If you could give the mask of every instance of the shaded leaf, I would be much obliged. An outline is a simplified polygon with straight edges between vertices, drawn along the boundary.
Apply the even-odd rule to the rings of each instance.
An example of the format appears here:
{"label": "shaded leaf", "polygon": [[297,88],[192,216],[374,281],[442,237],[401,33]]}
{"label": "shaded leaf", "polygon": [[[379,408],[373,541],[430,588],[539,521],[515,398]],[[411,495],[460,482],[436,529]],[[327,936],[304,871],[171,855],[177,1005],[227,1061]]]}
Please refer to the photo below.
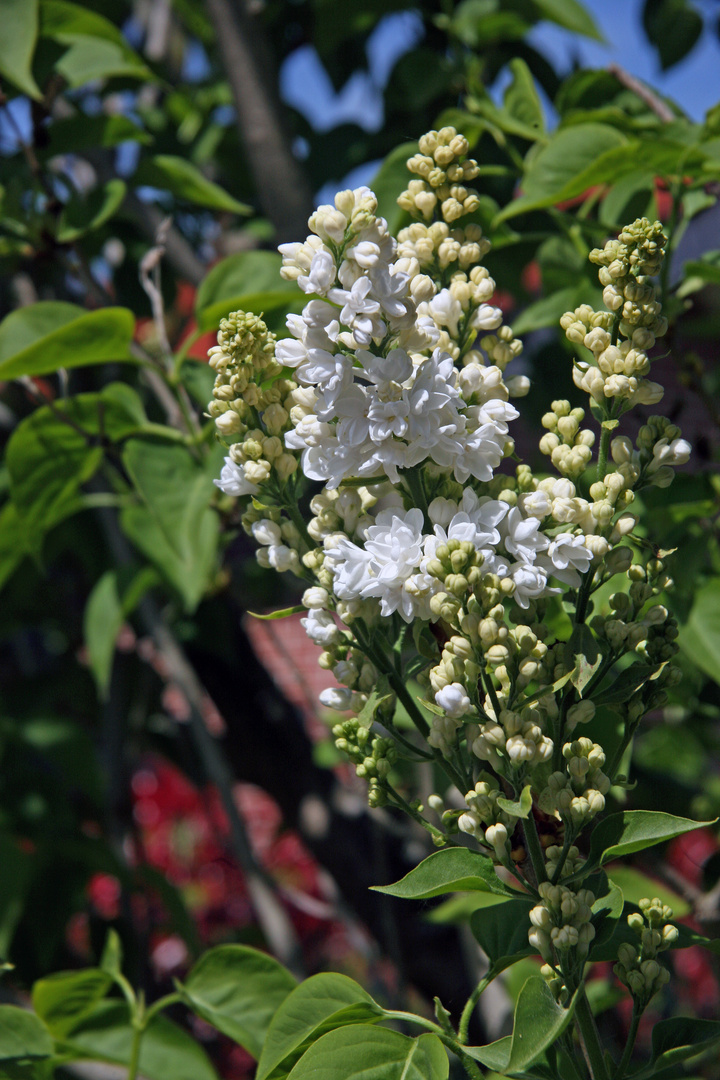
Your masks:
{"label": "shaded leaf", "polygon": [[446,1052],[437,1035],[425,1034],[413,1039],[390,1030],[366,1025],[354,1025],[329,1032],[311,1046],[290,1072],[288,1080],[356,1080],[361,1077],[365,1080],[446,1080],[449,1073],[449,1064]]}
{"label": "shaded leaf", "polygon": [[528,978],[521,991],[516,1004],[512,1036],[500,1040],[485,1047],[467,1047],[466,1052],[485,1065],[503,1074],[521,1073],[530,1067],[556,1041],[572,1020],[576,996],[566,1009],[556,1002],[549,987],[540,975]]}
{"label": "shaded leaf", "polygon": [[687,622],[680,628],[679,641],[682,650],[688,658],[715,681],[720,683],[720,578],[714,578],[707,582],[697,591]]}
{"label": "shaded leaf", "polygon": [[529,913],[535,904],[532,899],[516,898],[473,913],[470,922],[472,933],[488,957],[490,965],[488,975],[493,978],[521,958],[534,955],[535,951],[529,943],[528,934],[530,927]]}
{"label": "shaded leaf", "polygon": [[357,719],[361,726],[370,728],[379,710],[394,697],[387,676],[381,675],[378,679],[364,706],[358,715]]}
{"label": "shaded leaf", "polygon": [[178,988],[186,1004],[203,1019],[240,1044],[258,1060],[273,1015],[297,984],[293,976],[277,961],[266,954],[242,945],[223,945],[210,950],[204,954]]}
{"label": "shaded leaf", "polygon": [[701,827],[713,824],[713,822],[698,822],[664,813],[652,811],[626,811],[608,815],[592,830],[590,848],[586,868],[603,865],[613,859],[645,849]]}
{"label": "shaded leaf", "polygon": [[257,1080],[264,1080],[280,1065],[287,1072],[309,1045],[327,1032],[349,1024],[370,1023],[384,1015],[385,1011],[353,980],[342,974],[322,973],[304,980],[287,996],[278,1009],[269,1026],[258,1064]]}
{"label": "shaded leaf", "polygon": [[164,444],[130,439],[123,453],[123,463],[143,503],[125,506],[121,513],[121,524],[128,537],[158,570],[163,577],[182,597],[186,610],[192,610],[201,598],[214,565],[219,533],[218,517],[208,506],[214,490],[213,477],[220,467],[212,454],[203,467],[182,444]]}
{"label": "shaded leaf", "polygon": [[[142,1036],[138,1073],[149,1080],[211,1080],[217,1080],[216,1072],[201,1046],[185,1031],[162,1015],[156,1015],[149,1023]],[[90,1013],[74,1026],[65,1037],[63,1048],[71,1055],[122,1065],[129,1065],[133,1038],[133,1032],[127,1004],[123,1001],[105,1000],[95,1005]]]}
{"label": "shaded leaf", "polygon": [[158,582],[157,572],[153,568],[143,567],[132,578],[121,583],[119,572],[110,569],[98,580],[87,601],[84,616],[84,637],[88,652],[89,665],[101,696],[105,696],[108,692],[117,636],[126,618],[134,609],[146,591]]}
{"label": "shaded leaf", "polygon": [[508,799],[502,796],[498,796],[497,803],[499,807],[507,813],[517,818],[527,818],[532,808],[532,790],[531,785],[527,784],[522,790],[520,799],[516,801]]}
{"label": "shaded leaf", "polygon": [[539,11],[541,16],[571,31],[594,39],[601,42],[605,40],[585,6],[577,0],[533,0],[534,5]]}
{"label": "shaded leaf", "polygon": [[299,290],[294,282],[286,281],[279,275],[283,260],[278,253],[269,251],[250,251],[237,253],[222,260],[210,270],[199,287],[196,298],[195,309],[200,329],[211,329],[217,326],[221,318],[233,311],[240,309],[257,313],[264,312],[283,306],[298,295]]}
{"label": "shaded leaf", "polygon": [[157,155],[141,162],[133,177],[133,184],[138,185],[146,185],[169,191],[176,198],[197,205],[220,211],[224,211],[242,215],[251,213],[250,207],[238,201],[222,188],[209,179],[191,162],[184,158],[171,155]]}
{"label": "shaded leaf", "polygon": [[514,334],[520,336],[534,330],[549,327],[558,327],[561,316],[567,311],[573,311],[587,296],[586,280],[577,284],[557,291],[532,303],[525,308],[513,322],[512,326]]}
{"label": "shaded leaf", "polygon": [[16,836],[0,833],[0,864],[3,870],[0,880],[0,957],[6,957],[9,952],[16,928],[23,914],[26,895],[32,882],[35,861],[30,853],[22,849]]}
{"label": "shaded leaf", "polygon": [[6,1061],[10,1060],[39,1059],[51,1056],[54,1050],[54,1044],[49,1032],[39,1018],[27,1010],[11,1005],[0,1005],[0,1060]]}
{"label": "shaded leaf", "polygon": [[402,143],[388,154],[375,175],[370,185],[378,200],[377,214],[387,219],[389,232],[395,236],[399,228],[410,221],[410,216],[397,205],[397,198],[406,188],[411,177],[406,164],[409,157],[417,151],[417,142]]}
{"label": "shaded leaf", "polygon": [[637,661],[616,675],[611,677],[609,685],[598,693],[593,695],[593,700],[596,706],[620,704],[628,701],[637,690],[651,679],[657,672],[659,668]]}
{"label": "shaded leaf", "polygon": [[86,7],[63,0],[42,0],[40,8],[40,33],[66,47],[66,51],[56,63],[55,69],[73,90],[91,81],[117,76],[145,79],[153,78],[152,73],[126,41],[121,32],[112,22]]}
{"label": "shaded leaf", "polygon": [[590,681],[602,662],[602,655],[596,639],[589,627],[584,623],[579,623],[574,628],[571,636],[565,647],[565,664],[573,668],[571,680],[581,697],[584,689]]}
{"label": "shaded leaf", "polygon": [[72,242],[86,233],[98,228],[113,216],[119,208],[125,196],[126,186],[122,179],[115,178],[102,185],[98,185],[86,198],[75,194],[65,206],[58,225],[57,238],[60,243]]}
{"label": "shaded leaf", "polygon": [[699,13],[685,0],[645,0],[643,11],[643,24],[649,40],[657,50],[663,71],[682,60],[694,47],[702,33],[703,21]]}
{"label": "shaded leaf", "polygon": [[405,899],[425,899],[455,891],[472,891],[489,892],[510,897],[517,894],[500,880],[491,859],[485,855],[462,847],[444,849],[432,854],[399,881],[391,885],[371,887],[376,891]]}
{"label": "shaded leaf", "polygon": [[133,313],[124,308],[112,307],[90,312],[74,305],[56,301],[42,301],[13,311],[0,324],[0,379],[11,379],[26,375],[36,376],[85,365],[133,359],[130,349],[135,323]]}
{"label": "shaded leaf", "polygon": [[272,621],[285,618],[290,616],[307,610],[304,605],[300,604],[292,607],[277,610],[273,612],[265,614],[261,614],[248,611],[248,615],[259,620]]}
{"label": "shaded leaf", "polygon": [[2,11],[2,32],[0,36],[0,76],[5,78],[24,94],[39,100],[42,94],[32,74],[32,64],[38,32],[38,0],[3,0]]}
{"label": "shaded leaf", "polygon": [[68,971],[55,973],[35,982],[32,993],[33,1008],[56,1038],[62,1038],[106,995],[112,984],[112,976],[106,971],[94,968],[90,968],[80,971]]}

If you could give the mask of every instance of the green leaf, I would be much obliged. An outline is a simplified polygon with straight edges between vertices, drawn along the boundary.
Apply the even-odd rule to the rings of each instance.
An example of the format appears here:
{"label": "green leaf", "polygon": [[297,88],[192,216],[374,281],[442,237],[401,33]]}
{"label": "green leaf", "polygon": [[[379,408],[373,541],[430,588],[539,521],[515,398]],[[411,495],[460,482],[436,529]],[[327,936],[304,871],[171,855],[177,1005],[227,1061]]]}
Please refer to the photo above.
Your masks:
{"label": "green leaf", "polygon": [[636,163],[636,144],[629,144],[625,136],[615,128],[602,124],[588,123],[574,125],[559,131],[531,160],[522,182],[522,195],[498,214],[496,221],[500,222],[521,213],[553,205],[574,197],[596,184],[615,180],[623,160],[628,172]]}
{"label": "green leaf", "polygon": [[571,677],[571,681],[581,697],[584,689],[590,681],[602,662],[602,656],[596,638],[588,626],[584,622],[575,626],[571,636],[565,647],[565,662],[567,666],[572,665],[573,669]]}
{"label": "green leaf", "polygon": [[100,961],[100,967],[102,971],[113,977],[121,974],[123,954],[121,941],[117,931],[111,928],[108,932]]}
{"label": "green leaf", "polygon": [[269,251],[250,251],[237,253],[222,260],[210,270],[198,289],[195,308],[199,329],[204,330],[215,328],[221,319],[232,311],[242,310],[259,314],[285,305],[299,293],[296,284],[279,277],[283,259],[278,253]]}
{"label": "green leaf", "polygon": [[151,79],[154,75],[127,43],[120,30],[107,19],[86,7],[63,0],[42,0],[40,8],[40,34],[66,47],[66,50],[54,68],[65,80],[70,88],[74,89],[94,80],[120,76],[130,78]]}
{"label": "green leaf", "polygon": [[327,1032],[349,1024],[369,1024],[383,1016],[385,1012],[355,981],[342,974],[321,973],[304,980],[285,998],[270,1023],[258,1064],[256,1080],[265,1080],[280,1065],[285,1073],[289,1070],[310,1045]]}
{"label": "green leaf", "polygon": [[514,801],[499,795],[497,802],[499,807],[507,813],[518,818],[527,818],[532,808],[532,790],[531,785],[527,784],[522,790],[520,800]]}
{"label": "green leaf", "polygon": [[42,94],[32,75],[32,64],[38,32],[38,0],[3,0],[2,11],[2,34],[0,34],[0,76],[4,77],[23,93],[35,99],[40,99]]}
{"label": "green leaf", "polygon": [[449,1063],[445,1049],[436,1035],[425,1034],[413,1039],[394,1031],[366,1025],[354,1025],[329,1032],[311,1046],[290,1072],[287,1080],[446,1080],[449,1073]]}
{"label": "green leaf", "polygon": [[707,1020],[690,1017],[677,1017],[656,1022],[652,1030],[652,1055],[649,1065],[632,1075],[639,1080],[646,1080],[660,1070],[677,1064],[710,1049],[720,1038],[720,1021]]}
{"label": "green leaf", "polygon": [[470,925],[473,934],[488,958],[490,965],[487,977],[493,978],[523,957],[534,955],[535,950],[529,945],[528,936],[530,926],[529,913],[535,904],[533,900],[516,898],[476,912],[471,916]]}
{"label": "green leaf", "polygon": [[560,1036],[572,1020],[576,997],[566,1009],[556,1002],[545,980],[539,975],[528,978],[521,991],[516,1004],[512,1036],[490,1044],[486,1047],[467,1047],[465,1052],[485,1065],[503,1074],[513,1074],[522,1073],[535,1063]]}
{"label": "green leaf", "polygon": [[699,822],[656,811],[624,811],[607,816],[592,830],[590,848],[585,872],[592,867],[603,865],[612,860],[650,847],[701,827],[713,824],[713,822]]}
{"label": "green leaf", "polygon": [[204,954],[178,988],[186,1004],[202,1018],[239,1043],[257,1060],[260,1056],[264,1040],[274,1014],[297,984],[293,976],[278,962],[266,954],[242,945],[223,945],[210,950]]}
{"label": "green leaf", "polygon": [[371,887],[377,892],[406,899],[425,899],[458,891],[472,891],[489,892],[510,897],[517,894],[503,883],[497,875],[493,862],[488,856],[461,847],[443,849],[432,854],[399,881],[391,885]]}
{"label": "green leaf", "polygon": [[22,1008],[10,1005],[0,1005],[0,1060],[4,1061],[45,1058],[51,1056],[54,1050],[54,1043],[45,1025],[32,1013]]}
{"label": "green leaf", "polygon": [[184,158],[171,155],[157,155],[141,162],[133,177],[133,183],[137,186],[146,185],[169,191],[177,199],[216,210],[245,215],[251,213],[251,208],[235,199],[221,187],[210,180],[191,162]]}
{"label": "green leaf", "polygon": [[290,616],[307,610],[303,604],[290,607],[284,609],[280,609],[270,613],[262,614],[248,611],[247,614],[256,619],[267,621],[273,621],[285,618]]}
{"label": "green leaf", "polygon": [[607,688],[592,696],[596,706],[621,704],[629,700],[636,691],[650,680],[658,671],[658,667],[639,662],[635,662],[612,678]]}
{"label": "green leaf", "polygon": [[643,11],[643,23],[649,40],[657,50],[663,71],[680,61],[692,50],[702,33],[703,21],[699,13],[685,0],[645,0]]}
{"label": "green leaf", "polygon": [[36,860],[34,856],[21,848],[16,836],[0,832],[0,864],[3,870],[0,880],[0,957],[7,957],[16,929],[24,911],[25,899],[32,883],[33,873],[36,868]]}
{"label": "green leaf", "polygon": [[537,300],[524,309],[513,322],[512,326],[514,335],[521,336],[534,330],[549,327],[558,327],[561,316],[567,311],[574,310],[587,296],[586,278],[578,284],[558,290],[550,295]]}
{"label": "green leaf", "polygon": [[98,1001],[105,997],[112,984],[112,976],[102,969],[89,968],[81,971],[58,972],[37,981],[33,986],[32,996],[33,1006],[36,1012],[56,1038],[61,1039],[86,1015],[91,1011]]}
{"label": "green leaf", "polygon": [[716,682],[720,682],[720,578],[714,578],[704,584],[697,592],[687,623],[680,628],[679,643],[684,654],[696,665]]}
{"label": "green leaf", "polygon": [[49,144],[42,151],[44,158],[66,153],[75,153],[89,147],[96,148],[109,148],[125,141],[132,141],[146,144],[152,141],[151,136],[126,116],[118,115],[107,115],[89,116],[83,113],[61,119],[54,119],[48,130]]}
{"label": "green leaf", "polygon": [[409,215],[398,206],[397,199],[406,188],[411,177],[407,169],[407,159],[417,151],[417,142],[402,143],[387,155],[370,185],[378,200],[378,215],[386,219],[390,233],[395,236],[399,228],[410,221]]}
{"label": "green leaf", "polygon": [[98,580],[87,601],[84,617],[84,637],[88,652],[89,665],[101,696],[105,697],[108,691],[117,636],[125,620],[146,592],[158,582],[158,575],[154,568],[144,566],[128,580],[127,575],[115,570],[109,570]]}
{"label": "green leaf", "polygon": [[34,376],[52,373],[61,368],[67,369],[85,365],[119,361],[134,361],[130,351],[135,325],[134,315],[128,309],[117,307],[106,308],[90,312],[74,305],[56,301],[41,301],[11,312],[0,324],[0,379],[11,379],[27,375]]}
{"label": "green leaf", "polygon": [[576,33],[589,37],[601,42],[605,40],[585,6],[577,0],[533,0],[534,5],[542,17]]}
{"label": "green leaf", "polygon": [[98,393],[83,394],[38,409],[18,425],[8,443],[6,457],[13,503],[24,530],[21,550],[36,554],[40,549],[44,533],[60,521],[81,508],[80,487],[95,473],[103,458],[103,449],[94,444],[101,435],[109,439],[120,439],[136,429],[145,415],[138,395],[128,386],[114,382]]}
{"label": "green leaf", "polygon": [[[12,575],[27,553],[26,546],[26,530],[22,519],[13,503],[8,500],[0,511],[0,590]],[[0,956],[4,951],[0,949]]]}
{"label": "green leaf", "polygon": [[203,468],[183,445],[148,442],[130,439],[123,453],[123,463],[143,503],[124,507],[121,513],[121,525],[131,541],[157,568],[163,577],[182,597],[186,610],[192,611],[202,597],[215,562],[219,530],[218,516],[209,508],[218,464],[213,454]]}
{"label": "green leaf", "polygon": [[621,889],[625,900],[637,904],[642,897],[659,897],[662,903],[671,907],[675,918],[681,918],[688,914],[692,908],[686,899],[655,878],[644,873],[636,867],[618,863],[608,869],[608,878]]}
{"label": "green leaf", "polygon": [[378,712],[382,709],[384,705],[392,700],[394,695],[390,687],[389,681],[386,675],[381,675],[378,679],[364,706],[358,715],[357,719],[361,726],[370,728]]}
{"label": "green leaf", "polygon": [[503,99],[503,105],[506,112],[511,116],[531,128],[535,128],[540,132],[544,131],[544,112],[530,70],[524,60],[516,58],[510,61],[509,67],[513,77],[505,92]]}
{"label": "green leaf", "polygon": [[[216,1072],[203,1049],[188,1033],[162,1015],[156,1015],[149,1023],[142,1036],[138,1073],[149,1080],[213,1080],[218,1080]],[[96,1004],[90,1013],[75,1025],[66,1036],[63,1047],[69,1054],[115,1064],[128,1065],[133,1041],[133,1032],[127,1004],[123,1001],[107,1000]]]}
{"label": "green leaf", "polygon": [[602,224],[610,227],[619,226],[639,215],[633,213],[634,209],[647,209],[654,195],[655,185],[655,171],[646,168],[634,171],[619,179],[607,193],[600,204],[599,219]]}
{"label": "green leaf", "polygon": [[61,243],[70,243],[86,233],[97,229],[113,216],[119,208],[125,196],[126,186],[122,179],[115,178],[102,185],[97,186],[86,198],[76,195],[71,198],[64,208],[59,221],[57,239]]}

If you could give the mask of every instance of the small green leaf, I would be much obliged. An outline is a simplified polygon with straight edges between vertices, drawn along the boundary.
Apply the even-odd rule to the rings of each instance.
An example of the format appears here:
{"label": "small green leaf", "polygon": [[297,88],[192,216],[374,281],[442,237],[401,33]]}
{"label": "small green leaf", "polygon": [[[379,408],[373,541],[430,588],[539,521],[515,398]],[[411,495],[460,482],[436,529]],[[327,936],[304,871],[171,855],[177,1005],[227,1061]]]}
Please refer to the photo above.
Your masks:
{"label": "small green leaf", "polygon": [[539,975],[528,978],[521,991],[516,1004],[512,1036],[501,1040],[486,1047],[467,1047],[465,1052],[485,1065],[503,1074],[522,1073],[535,1063],[560,1036],[570,1023],[574,1012],[576,996],[566,1008],[558,1004],[545,980]]}
{"label": "small green leaf", "polygon": [[707,1020],[690,1017],[677,1017],[656,1022],[652,1030],[652,1054],[650,1064],[633,1075],[638,1080],[645,1080],[661,1070],[678,1064],[708,1050],[720,1040],[720,1021]]}
{"label": "small green leaf", "polygon": [[124,507],[121,513],[121,524],[128,537],[183,599],[186,610],[193,610],[200,601],[215,563],[219,531],[218,517],[208,506],[214,491],[213,476],[218,472],[218,462],[214,453],[204,465],[199,464],[182,444],[166,444],[130,439],[123,452],[123,463],[142,502]]}
{"label": "small green leaf", "polygon": [[100,967],[102,971],[113,977],[117,976],[121,973],[123,956],[122,945],[120,938],[117,932],[112,928],[108,931],[100,962]]}
{"label": "small green leaf", "polygon": [[[203,1049],[188,1033],[164,1016],[156,1014],[146,1028],[141,1041],[138,1074],[151,1080],[218,1080],[215,1070]],[[106,1000],[97,1003],[65,1036],[62,1049],[70,1058],[77,1057],[127,1066],[130,1060],[134,1034],[126,1001]]]}
{"label": "small green leaf", "polygon": [[720,578],[716,577],[707,582],[697,591],[688,620],[680,629],[679,644],[684,654],[698,667],[715,681],[720,683]]}
{"label": "small green leaf", "polygon": [[446,1052],[437,1035],[425,1034],[413,1039],[390,1030],[366,1025],[352,1025],[329,1032],[311,1046],[290,1072],[287,1080],[414,1080],[446,1080],[449,1073],[449,1064]]}
{"label": "small green leaf", "polygon": [[18,924],[23,915],[26,897],[33,882],[33,876],[37,868],[37,858],[21,847],[16,836],[0,832],[0,864],[4,870],[0,878],[0,956],[7,956]]}
{"label": "small green leaf", "polygon": [[158,583],[159,577],[154,568],[144,566],[131,577],[114,570],[107,571],[97,582],[87,602],[84,618],[84,636],[88,652],[89,664],[101,697],[106,697],[108,693],[117,636],[126,618],[134,609],[147,590]]}
{"label": "small green leaf", "polygon": [[629,700],[636,691],[650,680],[659,668],[640,662],[635,662],[612,678],[607,688],[592,696],[596,706],[621,704]]}
{"label": "small green leaf", "polygon": [[232,311],[241,310],[258,314],[285,308],[298,298],[298,289],[295,282],[286,281],[279,275],[283,260],[276,252],[264,251],[250,251],[237,253],[224,259],[211,269],[198,289],[195,307],[199,328],[203,331],[216,328],[220,320]]}
{"label": "small green leaf", "polygon": [[390,688],[388,677],[382,674],[379,678],[357,718],[361,726],[368,728],[372,726],[378,711],[382,709],[384,705],[392,700],[394,695]]}
{"label": "small green leaf", "polygon": [[544,129],[544,114],[531,72],[524,60],[516,58],[510,61],[509,67],[513,77],[505,92],[503,99],[503,105],[506,112],[513,117],[531,128],[535,128],[541,133]]}
{"label": "small green leaf", "polygon": [[572,311],[583,301],[587,294],[587,278],[577,284],[557,291],[534,302],[522,310],[520,314],[512,323],[513,333],[519,337],[533,330],[550,327],[557,327],[560,319],[566,311]]}
{"label": "small green leaf", "polygon": [[304,605],[300,604],[295,606],[277,610],[273,612],[265,614],[261,614],[248,611],[247,614],[257,619],[267,621],[272,621],[285,618],[290,616],[307,610]]}
{"label": "small green leaf", "polygon": [[581,194],[591,186],[615,180],[624,162],[626,172],[635,167],[637,144],[630,144],[624,135],[615,128],[605,124],[587,123],[560,129],[547,144],[531,158],[521,185],[523,194],[505,207],[495,219],[498,223],[518,214],[556,204]]}
{"label": "small green leaf", "polygon": [[518,894],[505,885],[497,875],[493,862],[488,856],[463,848],[457,847],[444,849],[432,854],[399,881],[391,885],[371,887],[377,892],[406,899],[424,899],[459,891],[473,891],[488,892],[510,897]]}
{"label": "small green leaf", "polygon": [[223,945],[210,950],[204,954],[178,988],[186,1004],[203,1019],[240,1044],[257,1060],[260,1056],[264,1040],[275,1012],[297,984],[293,976],[278,962],[266,954],[242,945]]}
{"label": "small green leaf", "polygon": [[584,5],[577,0],[533,0],[534,5],[539,12],[541,17],[551,21],[562,27],[575,33],[581,34],[603,43],[606,39],[598,29],[593,19]]}
{"label": "small green leaf", "polygon": [[535,950],[529,945],[528,934],[531,927],[529,913],[535,903],[530,899],[516,898],[475,912],[470,918],[470,926],[473,934],[488,958],[490,966],[488,974],[491,979],[523,957],[534,955]]}
{"label": "small green leaf", "polygon": [[643,24],[649,40],[656,47],[660,60],[662,69],[665,70],[682,60],[694,47],[703,32],[703,21],[701,15],[685,0],[645,0],[643,11]]}
{"label": "small green leaf", "polygon": [[342,974],[322,973],[302,981],[283,1001],[271,1021],[259,1059],[256,1080],[264,1080],[280,1065],[285,1072],[290,1070],[309,1045],[327,1032],[349,1024],[370,1024],[386,1013],[355,981]]}
{"label": "small green leaf", "polygon": [[40,34],[67,48],[56,64],[55,69],[65,80],[72,90],[92,81],[114,77],[153,79],[152,72],[128,44],[118,27],[96,12],[67,0],[42,0],[40,8]]}
{"label": "small green leaf", "polygon": [[[4,586],[28,552],[26,548],[26,529],[24,523],[13,502],[8,500],[0,511],[0,589]],[[4,952],[0,948],[0,955]]]}
{"label": "small green leaf", "polygon": [[571,677],[571,681],[578,691],[581,697],[583,692],[602,662],[602,656],[596,638],[588,626],[584,623],[579,623],[575,627],[569,640],[565,647],[565,661],[568,666],[572,665],[573,669]]}
{"label": "small green leaf", "polygon": [[390,233],[394,236],[402,225],[410,220],[409,215],[398,206],[397,199],[406,188],[411,177],[407,169],[407,159],[417,151],[417,143],[411,142],[399,145],[387,155],[370,185],[378,200],[378,214],[386,219]]}
{"label": "small green leaf", "polygon": [[42,94],[32,74],[32,64],[38,32],[38,0],[3,0],[2,11],[2,32],[0,36],[0,76],[5,78],[23,93],[37,100],[41,98]]}
{"label": "small green leaf", "polygon": [[86,233],[99,228],[114,215],[119,208],[125,196],[126,186],[122,179],[114,178],[103,185],[97,186],[87,197],[73,196],[64,208],[59,221],[57,239],[61,243],[70,243]]}
{"label": "small green leaf", "polygon": [[237,200],[222,188],[210,180],[189,160],[171,155],[157,155],[141,162],[133,177],[133,183],[137,186],[150,186],[169,191],[176,199],[215,210],[244,215],[251,213],[251,208]]}
{"label": "small green leaf", "polygon": [[586,869],[603,865],[612,860],[650,847],[701,827],[711,825],[715,822],[699,822],[656,811],[624,811],[607,816],[592,830],[590,848]]}
{"label": "small green leaf", "polygon": [[527,784],[523,789],[519,800],[515,801],[506,798],[502,796],[498,796],[497,803],[499,807],[507,813],[514,817],[521,818],[527,818],[531,812],[532,806],[532,790],[531,785]]}
{"label": "small green leaf", "polygon": [[74,305],[56,301],[41,301],[11,312],[0,324],[0,379],[12,379],[27,375],[34,376],[52,373],[61,368],[70,368],[113,361],[135,361],[130,352],[135,323],[133,314],[125,308],[105,308],[90,312]]}
{"label": "small green leaf", "polygon": [[54,1050],[53,1040],[45,1025],[32,1013],[22,1008],[10,1005],[0,1005],[0,1060],[4,1061],[47,1058],[53,1054]]}
{"label": "small green leaf", "polygon": [[126,141],[131,141],[146,144],[152,141],[151,136],[127,117],[122,115],[109,115],[88,116],[85,112],[61,119],[54,118],[48,130],[48,145],[41,151],[44,158],[66,153],[76,153],[89,147],[98,148],[109,148]]}
{"label": "small green leaf", "polygon": [[90,968],[80,971],[57,972],[38,981],[33,985],[32,1000],[35,1011],[56,1038],[61,1039],[106,995],[112,984],[112,977],[104,970]]}

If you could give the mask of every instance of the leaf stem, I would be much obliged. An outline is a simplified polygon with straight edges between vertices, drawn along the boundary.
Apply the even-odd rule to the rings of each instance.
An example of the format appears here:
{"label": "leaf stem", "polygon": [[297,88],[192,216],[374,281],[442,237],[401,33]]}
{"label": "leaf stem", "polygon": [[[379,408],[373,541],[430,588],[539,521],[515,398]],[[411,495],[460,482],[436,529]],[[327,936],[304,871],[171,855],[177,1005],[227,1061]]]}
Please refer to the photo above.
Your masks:
{"label": "leaf stem", "polygon": [[609,1080],[595,1022],[585,991],[584,983],[580,985],[575,1011],[575,1018],[579,1028],[583,1046],[587,1056],[587,1060],[592,1080]]}
{"label": "leaf stem", "polygon": [[642,1010],[638,1008],[638,1004],[634,1000],[631,1024],[626,1045],[620,1062],[612,1080],[622,1080],[629,1065],[636,1039],[642,1014]]}
{"label": "leaf stem", "polygon": [[479,982],[471,994],[462,1012],[458,1028],[458,1039],[463,1044],[467,1044],[469,1024],[476,1006],[482,994],[492,980],[486,974]]}

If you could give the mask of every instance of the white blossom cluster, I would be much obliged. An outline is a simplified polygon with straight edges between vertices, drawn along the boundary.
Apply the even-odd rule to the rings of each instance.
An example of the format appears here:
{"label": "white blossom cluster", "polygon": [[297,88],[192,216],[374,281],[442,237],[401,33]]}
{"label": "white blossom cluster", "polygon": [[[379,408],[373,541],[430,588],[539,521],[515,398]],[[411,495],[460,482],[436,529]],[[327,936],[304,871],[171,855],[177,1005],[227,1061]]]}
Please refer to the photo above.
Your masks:
{"label": "white blossom cluster", "polygon": [[444,590],[443,582],[428,570],[440,546],[454,540],[471,545],[480,557],[483,574],[492,574],[512,582],[509,592],[520,607],[527,608],[529,601],[560,590],[548,584],[551,577],[576,587],[593,557],[582,535],[562,533],[552,539],[539,528],[550,501],[534,493],[512,507],[504,501],[478,497],[471,488],[466,488],[459,503],[440,497],[431,502],[427,511],[434,531],[425,531],[423,512],[417,508],[403,510],[401,506],[380,510],[372,525],[365,527],[362,545],[354,542],[342,534],[332,534],[325,539],[326,565],[332,570],[334,594],[342,600],[374,598],[380,601],[380,612],[385,618],[397,611],[407,624],[415,619],[434,620],[439,616],[431,608],[432,597]]}
{"label": "white blossom cluster", "polygon": [[[449,353],[435,346],[444,326],[455,327],[462,310],[449,289],[437,290],[431,278],[421,273],[417,259],[398,259],[397,244],[383,219],[375,216],[376,197],[365,187],[337,195],[334,206],[321,206],[309,223],[315,232],[303,243],[283,245],[284,270],[310,298],[301,315],[290,315],[287,323],[291,336],[276,343],[276,358],[294,372],[303,400],[290,411],[294,429],[285,436],[286,446],[302,453],[301,466],[306,476],[334,488],[350,477],[386,478],[398,484],[399,470],[412,468],[428,460],[460,481],[489,481],[508,450],[508,423],[519,415],[509,401],[499,368],[473,360],[459,371]],[[476,332],[498,328],[503,320],[501,311],[482,301],[474,305],[468,326]],[[495,285],[485,283],[481,295],[491,295]]]}

